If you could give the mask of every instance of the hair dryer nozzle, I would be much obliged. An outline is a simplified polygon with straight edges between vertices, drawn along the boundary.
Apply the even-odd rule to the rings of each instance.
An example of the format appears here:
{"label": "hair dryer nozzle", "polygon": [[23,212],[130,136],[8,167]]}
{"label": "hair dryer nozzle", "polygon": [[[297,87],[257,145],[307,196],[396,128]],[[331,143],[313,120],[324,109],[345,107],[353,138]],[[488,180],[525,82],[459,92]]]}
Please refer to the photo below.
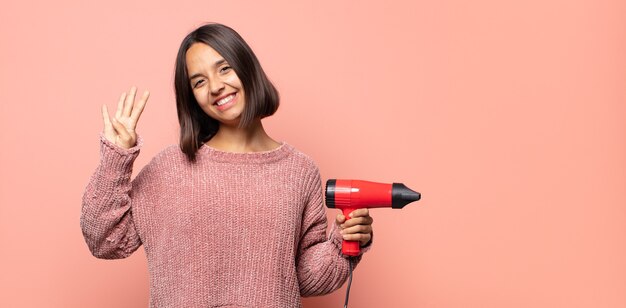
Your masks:
{"label": "hair dryer nozzle", "polygon": [[420,200],[421,194],[410,189],[401,183],[392,183],[392,208],[396,209],[400,209],[409,203]]}

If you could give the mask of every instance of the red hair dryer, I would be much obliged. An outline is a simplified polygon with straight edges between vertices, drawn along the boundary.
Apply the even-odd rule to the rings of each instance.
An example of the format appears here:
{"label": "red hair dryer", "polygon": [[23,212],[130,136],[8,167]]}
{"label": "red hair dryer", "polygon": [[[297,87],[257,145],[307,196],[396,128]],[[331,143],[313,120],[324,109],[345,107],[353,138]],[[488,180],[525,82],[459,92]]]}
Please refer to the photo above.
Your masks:
{"label": "red hair dryer", "polygon": [[[359,180],[347,180],[329,179],[326,184],[326,192],[325,197],[327,208],[337,208],[342,210],[344,216],[349,220],[349,214],[356,209],[365,208],[371,208],[390,207],[396,209],[402,208],[409,203],[419,200],[421,197],[420,193],[413,191],[401,183],[388,184],[371,182]],[[359,241],[343,241],[342,248],[343,255],[354,256],[359,255],[360,251]]]}

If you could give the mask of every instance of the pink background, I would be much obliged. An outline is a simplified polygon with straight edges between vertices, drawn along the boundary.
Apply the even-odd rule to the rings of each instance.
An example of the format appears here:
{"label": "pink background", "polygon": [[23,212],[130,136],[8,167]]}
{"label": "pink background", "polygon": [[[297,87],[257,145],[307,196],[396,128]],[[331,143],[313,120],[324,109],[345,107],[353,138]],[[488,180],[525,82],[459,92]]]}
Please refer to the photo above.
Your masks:
{"label": "pink background", "polygon": [[[423,193],[423,200],[400,211],[374,209],[375,244],[355,273],[350,307],[626,307],[626,5],[624,1],[469,1],[316,1],[175,1],[158,5],[153,1],[109,1],[105,6],[86,1],[34,1],[3,3],[0,12],[0,307],[147,307],[148,295],[147,263],[142,249],[126,260],[102,261],[91,256],[82,238],[79,221],[82,192],[98,161],[98,135],[101,128],[100,105],[114,107],[119,94],[134,84],[153,93],[138,129],[146,143],[134,167],[137,172],[162,148],[178,141],[172,81],[174,60],[179,43],[187,33],[207,20],[225,23],[236,29],[251,45],[282,95],[282,107],[266,124],[271,135],[306,152],[318,162],[323,177],[402,182]],[[303,300],[305,307],[342,307],[345,287],[329,296]]]}

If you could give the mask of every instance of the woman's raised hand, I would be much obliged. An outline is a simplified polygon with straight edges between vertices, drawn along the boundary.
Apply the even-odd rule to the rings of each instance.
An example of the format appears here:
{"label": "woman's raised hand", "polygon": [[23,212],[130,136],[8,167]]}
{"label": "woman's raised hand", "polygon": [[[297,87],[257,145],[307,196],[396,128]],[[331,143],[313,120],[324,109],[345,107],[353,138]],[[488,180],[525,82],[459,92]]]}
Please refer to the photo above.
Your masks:
{"label": "woman's raised hand", "polygon": [[115,144],[126,149],[128,149],[136,145],[137,138],[136,127],[138,121],[149,97],[149,92],[145,91],[143,95],[136,104],[135,99],[137,89],[136,87],[132,87],[129,94],[123,93],[122,94],[119,100],[115,117],[111,118],[109,115],[106,105],[102,105],[102,113],[104,124],[104,135],[106,139]]}

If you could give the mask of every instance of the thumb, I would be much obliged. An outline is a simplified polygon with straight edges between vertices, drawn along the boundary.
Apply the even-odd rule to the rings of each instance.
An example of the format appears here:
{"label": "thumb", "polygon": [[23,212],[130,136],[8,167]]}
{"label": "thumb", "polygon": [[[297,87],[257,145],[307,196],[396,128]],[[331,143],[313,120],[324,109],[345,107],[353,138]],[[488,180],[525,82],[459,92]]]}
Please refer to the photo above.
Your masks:
{"label": "thumb", "polygon": [[339,225],[345,222],[346,220],[344,215],[342,214],[338,214],[336,217],[336,224]]}

